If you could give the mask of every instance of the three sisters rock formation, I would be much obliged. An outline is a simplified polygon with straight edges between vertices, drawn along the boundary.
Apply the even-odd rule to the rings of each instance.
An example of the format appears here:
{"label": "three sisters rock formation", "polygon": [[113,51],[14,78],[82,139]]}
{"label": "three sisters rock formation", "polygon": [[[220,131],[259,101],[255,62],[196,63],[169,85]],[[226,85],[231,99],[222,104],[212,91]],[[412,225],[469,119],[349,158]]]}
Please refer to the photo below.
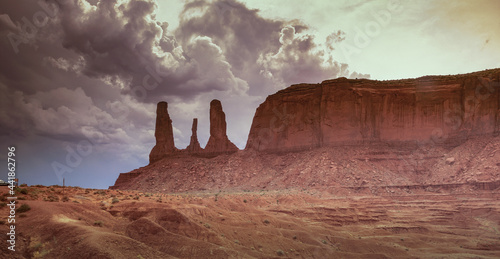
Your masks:
{"label": "three sisters rock formation", "polygon": [[172,121],[168,113],[168,106],[167,102],[160,102],[157,106],[157,113],[155,133],[156,143],[149,156],[151,164],[171,155],[186,152],[187,154],[203,156],[209,157],[221,154],[236,152],[239,149],[227,138],[226,131],[227,125],[221,102],[218,100],[212,100],[210,104],[210,137],[206,146],[205,149],[202,149],[197,138],[197,118],[193,118],[192,133],[191,140],[189,146],[184,150],[178,150],[175,146],[172,125]]}

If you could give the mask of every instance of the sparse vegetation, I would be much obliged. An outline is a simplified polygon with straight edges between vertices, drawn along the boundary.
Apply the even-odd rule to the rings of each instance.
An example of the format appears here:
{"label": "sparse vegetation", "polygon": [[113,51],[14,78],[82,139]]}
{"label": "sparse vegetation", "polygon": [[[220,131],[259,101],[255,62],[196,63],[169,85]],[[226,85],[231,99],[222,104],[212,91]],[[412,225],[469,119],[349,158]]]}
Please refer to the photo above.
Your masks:
{"label": "sparse vegetation", "polygon": [[64,196],[61,200],[64,202],[68,202],[69,201],[69,197],[68,196]]}
{"label": "sparse vegetation", "polygon": [[103,226],[103,222],[101,221],[94,221],[93,225],[95,226],[102,227]]}
{"label": "sparse vegetation", "polygon": [[266,219],[262,222],[265,224],[270,224],[270,221]]}
{"label": "sparse vegetation", "polygon": [[118,203],[120,200],[117,198],[113,198],[112,200],[112,204]]}
{"label": "sparse vegetation", "polygon": [[24,195],[28,194],[28,190],[25,188],[17,188],[14,190],[18,193],[24,194]]}
{"label": "sparse vegetation", "polygon": [[49,195],[49,196],[44,198],[44,201],[54,202],[58,202],[59,201],[59,197],[54,195]]}
{"label": "sparse vegetation", "polygon": [[211,228],[211,225],[207,223],[205,223],[204,226],[209,229]]}
{"label": "sparse vegetation", "polygon": [[31,208],[28,204],[23,204],[18,208],[17,207],[16,212],[19,213],[23,213],[28,211],[32,209]]}
{"label": "sparse vegetation", "polygon": [[34,249],[38,249],[44,245],[40,242],[36,243],[33,247]]}
{"label": "sparse vegetation", "polygon": [[278,256],[284,256],[285,255],[284,251],[280,250],[277,250],[276,253]]}
{"label": "sparse vegetation", "polygon": [[97,195],[106,195],[107,194],[106,191],[102,190],[97,190],[99,191],[94,191],[94,194]]}
{"label": "sparse vegetation", "polygon": [[245,203],[247,203],[247,200],[245,199],[242,201]]}

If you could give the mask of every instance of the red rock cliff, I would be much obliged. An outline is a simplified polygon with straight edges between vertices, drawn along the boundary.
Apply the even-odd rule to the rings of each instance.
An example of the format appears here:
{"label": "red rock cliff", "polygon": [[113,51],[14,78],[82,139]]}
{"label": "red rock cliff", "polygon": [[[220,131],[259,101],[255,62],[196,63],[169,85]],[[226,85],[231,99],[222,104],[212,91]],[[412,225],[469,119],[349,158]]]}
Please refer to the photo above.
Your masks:
{"label": "red rock cliff", "polygon": [[305,149],[324,146],[376,142],[433,141],[437,143],[463,141],[470,136],[495,133],[500,132],[500,69],[496,69],[455,76],[429,76],[413,79],[386,81],[378,81],[362,79],[351,80],[344,78],[325,81],[320,84],[305,84],[295,85],[271,95],[257,109],[252,124],[246,148],[255,150],[277,152]]}

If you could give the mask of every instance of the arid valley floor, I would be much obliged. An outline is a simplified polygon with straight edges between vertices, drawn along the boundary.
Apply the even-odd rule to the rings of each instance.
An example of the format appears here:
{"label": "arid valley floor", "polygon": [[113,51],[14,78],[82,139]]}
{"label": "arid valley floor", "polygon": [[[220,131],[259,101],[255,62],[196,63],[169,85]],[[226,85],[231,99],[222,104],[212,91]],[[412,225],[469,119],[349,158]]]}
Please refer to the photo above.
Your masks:
{"label": "arid valley floor", "polygon": [[[19,187],[17,208],[24,204],[30,205],[30,211],[16,213],[16,231],[17,235],[16,252],[8,251],[5,242],[0,249],[1,258],[282,258],[500,258],[500,189],[483,191],[472,185],[464,185],[446,191],[435,189],[408,191],[389,191],[384,195],[369,195],[361,190],[338,195],[323,191],[296,190],[240,192],[187,192],[175,194],[148,193],[133,191],[86,189],[76,187],[44,186]],[[1,219],[0,231],[6,234],[8,209],[3,204],[0,210]],[[7,189],[3,189],[2,202],[6,202]]]}

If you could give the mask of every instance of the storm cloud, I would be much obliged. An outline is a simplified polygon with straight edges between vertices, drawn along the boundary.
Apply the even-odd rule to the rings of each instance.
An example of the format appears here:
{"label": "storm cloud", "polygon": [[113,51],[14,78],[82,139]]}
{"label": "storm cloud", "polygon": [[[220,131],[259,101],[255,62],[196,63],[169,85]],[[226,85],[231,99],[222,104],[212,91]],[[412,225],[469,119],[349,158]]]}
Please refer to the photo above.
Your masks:
{"label": "storm cloud", "polygon": [[[35,5],[32,1],[21,0],[14,3],[3,0],[0,4],[0,57],[3,61],[0,65],[0,139],[5,143],[14,144],[40,152],[40,157],[26,164],[26,169],[35,180],[38,174],[54,178],[53,161],[64,165],[67,153],[82,141],[90,141],[94,156],[92,164],[123,163],[130,167],[105,165],[103,171],[114,170],[114,174],[146,164],[149,151],[154,144],[154,130],[155,104],[159,101],[168,100],[178,148],[184,148],[188,144],[192,117],[199,117],[199,138],[203,146],[208,138],[208,106],[211,99],[216,98],[221,100],[227,115],[229,136],[240,148],[244,147],[254,111],[266,96],[292,84],[307,82],[314,83],[341,76],[365,77],[369,75],[348,72],[348,65],[338,62],[332,52],[341,37],[322,45],[327,39],[317,39],[306,22],[296,19],[264,18],[258,9],[252,9],[235,0],[204,1],[187,1],[178,16],[179,24],[175,29],[157,17],[162,11],[155,0],[99,1],[75,0],[41,1]],[[91,174],[83,167],[70,170]],[[44,157],[43,150],[51,149],[53,154]],[[117,161],[103,161],[104,157]]]}

